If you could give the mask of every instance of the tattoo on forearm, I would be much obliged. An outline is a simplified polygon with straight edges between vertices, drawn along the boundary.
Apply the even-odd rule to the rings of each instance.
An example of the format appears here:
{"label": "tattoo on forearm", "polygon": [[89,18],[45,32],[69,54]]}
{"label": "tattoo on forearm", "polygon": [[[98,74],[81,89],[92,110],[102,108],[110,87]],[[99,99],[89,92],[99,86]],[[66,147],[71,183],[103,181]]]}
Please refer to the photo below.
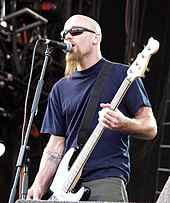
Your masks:
{"label": "tattoo on forearm", "polygon": [[48,151],[47,153],[49,156],[48,160],[52,163],[57,164],[57,166],[60,162],[62,158],[62,155],[59,154],[55,152],[50,152]]}

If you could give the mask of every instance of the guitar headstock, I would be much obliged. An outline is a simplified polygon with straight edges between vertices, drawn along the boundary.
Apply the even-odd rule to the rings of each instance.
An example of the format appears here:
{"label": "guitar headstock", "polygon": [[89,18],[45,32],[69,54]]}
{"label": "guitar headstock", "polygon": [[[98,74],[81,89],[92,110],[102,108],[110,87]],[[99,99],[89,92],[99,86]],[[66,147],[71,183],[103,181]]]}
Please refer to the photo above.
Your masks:
{"label": "guitar headstock", "polygon": [[159,47],[159,42],[151,37],[148,41],[148,43],[144,48],[142,52],[138,54],[136,59],[135,60],[129,68],[127,72],[128,77],[131,82],[133,82],[136,78],[140,77],[144,77],[144,74],[147,68],[147,66],[152,55],[156,53],[158,51]]}

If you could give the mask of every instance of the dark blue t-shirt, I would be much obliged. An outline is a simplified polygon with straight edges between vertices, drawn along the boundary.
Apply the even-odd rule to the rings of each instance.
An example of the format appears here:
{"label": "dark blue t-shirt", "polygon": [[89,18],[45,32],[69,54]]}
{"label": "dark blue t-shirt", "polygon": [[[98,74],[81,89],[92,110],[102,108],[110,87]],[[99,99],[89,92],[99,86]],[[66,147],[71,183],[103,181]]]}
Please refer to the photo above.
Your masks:
{"label": "dark blue t-shirt", "polygon": [[[77,134],[78,130],[80,126],[91,91],[100,70],[105,61],[103,57],[100,61],[90,68],[83,71],[77,71],[69,78],[64,77],[57,82],[53,87],[49,97],[48,103],[41,130],[41,133],[52,134],[66,137],[66,145],[65,152],[72,147],[75,147]],[[129,135],[126,134],[120,131],[111,131],[106,128],[103,133],[84,167],[82,177],[83,181],[88,181],[108,177],[120,177],[127,183],[129,180],[130,167],[129,146]],[[133,82],[122,100],[118,108],[123,114],[131,118],[133,118],[135,114],[141,105],[150,106],[149,100],[141,79],[140,78]],[[123,81],[127,75],[128,66],[117,63],[116,62],[107,76],[99,103],[110,103]],[[89,135],[89,137],[98,123],[98,111],[101,110],[99,104],[92,123]]]}

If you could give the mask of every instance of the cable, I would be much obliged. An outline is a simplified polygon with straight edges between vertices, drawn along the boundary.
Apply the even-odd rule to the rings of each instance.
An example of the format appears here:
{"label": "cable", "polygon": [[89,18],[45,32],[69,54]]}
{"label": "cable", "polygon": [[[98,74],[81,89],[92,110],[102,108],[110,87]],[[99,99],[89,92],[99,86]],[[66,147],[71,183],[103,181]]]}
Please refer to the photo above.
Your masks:
{"label": "cable", "polygon": [[98,3],[97,6],[96,16],[96,20],[99,21],[100,20],[100,16],[101,8],[103,1],[101,0],[96,3]]}
{"label": "cable", "polygon": [[30,74],[29,80],[28,83],[26,95],[24,109],[24,115],[22,128],[21,143],[22,145],[24,142],[24,135],[26,123],[27,107],[29,93],[31,84],[33,70],[35,58],[35,52],[38,44],[41,39],[38,39],[36,42],[33,50],[32,59]]}

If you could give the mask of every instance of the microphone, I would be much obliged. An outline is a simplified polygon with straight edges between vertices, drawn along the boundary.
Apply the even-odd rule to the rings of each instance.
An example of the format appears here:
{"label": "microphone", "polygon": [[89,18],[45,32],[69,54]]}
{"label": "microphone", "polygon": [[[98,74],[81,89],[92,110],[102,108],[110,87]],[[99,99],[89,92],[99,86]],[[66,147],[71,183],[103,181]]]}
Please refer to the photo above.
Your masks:
{"label": "microphone", "polygon": [[63,50],[65,52],[71,52],[73,47],[72,48],[72,44],[70,42],[64,43],[65,42],[60,42],[48,39],[42,39],[43,43],[44,41],[46,45],[47,43],[48,45],[56,47]]}

